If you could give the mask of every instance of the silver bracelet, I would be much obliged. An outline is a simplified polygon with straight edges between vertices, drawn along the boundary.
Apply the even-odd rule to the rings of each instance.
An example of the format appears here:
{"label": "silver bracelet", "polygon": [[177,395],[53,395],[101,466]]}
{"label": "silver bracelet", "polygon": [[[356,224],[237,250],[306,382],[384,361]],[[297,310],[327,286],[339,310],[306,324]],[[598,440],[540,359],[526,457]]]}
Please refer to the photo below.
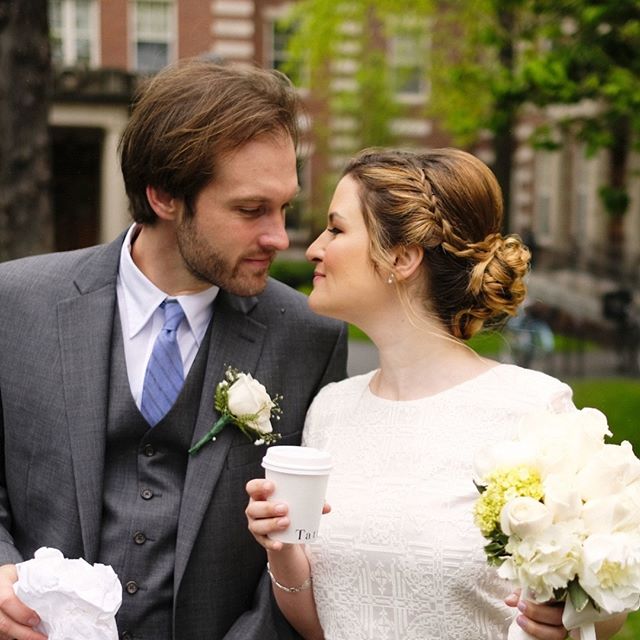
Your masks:
{"label": "silver bracelet", "polygon": [[309,589],[312,585],[312,576],[310,575],[303,583],[298,586],[292,587],[288,587],[281,584],[277,580],[271,571],[268,561],[266,567],[269,576],[273,584],[279,589],[285,592],[290,593],[295,593],[303,591]]}

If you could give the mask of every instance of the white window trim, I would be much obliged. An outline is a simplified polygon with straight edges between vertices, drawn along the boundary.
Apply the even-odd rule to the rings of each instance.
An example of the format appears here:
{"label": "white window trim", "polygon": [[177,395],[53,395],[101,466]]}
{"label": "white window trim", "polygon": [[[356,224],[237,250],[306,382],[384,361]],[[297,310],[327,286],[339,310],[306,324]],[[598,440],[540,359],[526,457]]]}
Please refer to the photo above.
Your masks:
{"label": "white window trim", "polygon": [[[266,68],[274,68],[274,23],[285,18],[286,18],[293,8],[293,3],[285,3],[278,6],[267,7],[264,9],[263,32],[263,51],[264,63]],[[310,84],[309,71],[307,66],[302,62],[302,67],[300,70],[300,80],[301,84],[295,87],[299,94],[303,97],[308,96],[310,92],[309,88]]]}
{"label": "white window trim", "polygon": [[[420,105],[426,103],[430,97],[431,88],[429,77],[429,71],[431,60],[431,53],[433,45],[433,40],[431,32],[431,21],[425,21],[425,32],[419,35],[420,39],[424,39],[423,46],[427,58],[421,62],[416,59],[412,59],[416,66],[422,73],[422,88],[418,91],[395,91],[396,98],[400,104],[411,105]],[[396,44],[403,35],[401,31],[391,31],[388,41],[389,66],[392,73],[398,67],[403,66],[401,62],[409,62],[409,57],[405,60],[400,60],[396,48]],[[403,18],[396,18],[398,28],[402,26]],[[414,26],[412,22],[407,22],[407,27],[410,29]]]}
{"label": "white window trim", "polygon": [[[179,49],[178,34],[179,34],[178,23],[178,0],[156,0],[171,6],[173,15],[169,21],[170,29],[167,42],[168,46],[167,64],[171,64],[177,60],[177,53]],[[129,22],[130,28],[128,31],[130,35],[129,48],[130,54],[129,58],[131,62],[129,70],[138,71],[137,46],[138,41],[137,36],[137,0],[130,0],[129,7]]]}
{"label": "white window trim", "polygon": [[[62,0],[61,5],[61,32],[63,67],[73,67],[78,64],[77,51],[76,10],[76,0]],[[89,67],[96,68],[100,66],[100,54],[101,48],[99,6],[98,0],[92,0],[89,4],[89,32],[90,52]]]}
{"label": "white window trim", "polygon": [[[554,241],[557,235],[559,200],[559,182],[561,154],[557,151],[538,151],[535,156],[534,185],[534,206],[533,229],[537,242],[544,246],[554,246]],[[544,197],[548,199],[548,229],[542,228],[539,213],[540,200]],[[542,162],[548,163],[542,176],[540,167]],[[549,178],[547,183],[544,179]]]}

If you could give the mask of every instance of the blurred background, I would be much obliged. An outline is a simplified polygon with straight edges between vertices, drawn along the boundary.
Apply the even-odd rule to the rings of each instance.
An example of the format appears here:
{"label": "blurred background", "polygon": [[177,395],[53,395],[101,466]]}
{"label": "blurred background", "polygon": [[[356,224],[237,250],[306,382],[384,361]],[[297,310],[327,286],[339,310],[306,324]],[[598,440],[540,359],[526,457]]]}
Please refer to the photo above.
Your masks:
{"label": "blurred background", "polygon": [[[520,234],[534,254],[527,301],[518,318],[472,342],[473,348],[499,359],[541,369],[572,383],[578,406],[597,406],[607,413],[616,440],[630,439],[639,453],[640,376],[640,4],[638,0],[214,0],[0,0],[0,261],[53,250],[69,250],[111,240],[130,223],[116,148],[139,83],[166,65],[185,57],[202,56],[221,63],[236,63],[280,69],[292,78],[308,110],[298,154],[301,194],[287,218],[292,245],[273,265],[274,275],[307,292],[312,269],[304,261],[304,248],[323,226],[329,195],[347,158],[362,147],[384,145],[417,148],[463,146],[490,165],[501,183],[505,200],[504,232]],[[352,327],[351,374],[375,367],[375,353],[365,337]],[[640,637],[631,622],[619,638]]]}

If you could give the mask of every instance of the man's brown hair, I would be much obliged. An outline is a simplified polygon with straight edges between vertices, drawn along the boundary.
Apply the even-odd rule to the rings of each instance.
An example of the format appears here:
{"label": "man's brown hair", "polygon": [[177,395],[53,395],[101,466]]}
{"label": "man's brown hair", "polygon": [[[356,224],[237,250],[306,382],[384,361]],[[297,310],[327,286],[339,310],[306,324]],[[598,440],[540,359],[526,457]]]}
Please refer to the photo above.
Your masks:
{"label": "man's brown hair", "polygon": [[168,67],[147,82],[140,91],[120,143],[121,166],[133,220],[142,223],[153,223],[157,216],[147,201],[146,187],[150,185],[184,201],[188,213],[193,211],[193,202],[202,188],[215,178],[219,160],[224,155],[263,135],[290,136],[297,145],[300,103],[292,84],[282,73],[257,68],[218,64],[200,59],[189,59]]}

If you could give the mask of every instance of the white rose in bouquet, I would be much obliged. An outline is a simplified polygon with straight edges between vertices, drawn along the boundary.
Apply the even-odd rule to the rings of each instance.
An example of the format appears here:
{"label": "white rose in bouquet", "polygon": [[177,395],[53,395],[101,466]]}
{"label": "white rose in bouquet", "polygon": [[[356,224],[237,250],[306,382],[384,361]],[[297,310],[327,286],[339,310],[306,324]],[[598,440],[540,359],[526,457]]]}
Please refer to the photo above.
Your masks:
{"label": "white rose in bouquet", "polygon": [[578,490],[572,477],[562,475],[552,474],[543,479],[544,503],[553,515],[554,522],[573,519],[579,517],[583,508],[583,504]]}
{"label": "white rose in bouquet", "polygon": [[638,504],[628,492],[624,491],[620,493],[587,501],[583,506],[581,516],[588,534],[632,531],[640,531],[640,509]]}
{"label": "white rose in bouquet", "polygon": [[[474,521],[488,542],[484,547],[488,563],[497,567],[499,576],[517,583],[522,589],[521,598],[541,602],[555,599],[564,601],[563,623],[566,629],[580,629],[580,638],[595,640],[595,623],[619,612],[635,610],[640,607],[640,461],[634,455],[630,444],[605,445],[604,436],[611,435],[604,414],[594,408],[559,413],[539,412],[525,417],[519,424],[518,439],[483,450],[476,464],[474,481],[480,494],[474,508]],[[508,640],[534,640],[514,620],[509,627]]]}
{"label": "white rose in bouquet", "polygon": [[636,533],[617,532],[608,534],[595,534],[584,540],[582,562],[578,573],[580,585],[599,607],[610,613],[640,608],[640,535]]}
{"label": "white rose in bouquet", "polygon": [[537,535],[521,539],[515,535],[510,537],[505,549],[509,555],[498,569],[498,575],[503,578],[515,581],[522,585],[526,585],[535,596],[537,602],[546,602],[554,598],[554,590],[566,588],[568,584],[576,575],[581,559],[581,527],[579,521],[571,521],[561,525],[553,524]]}
{"label": "white rose in bouquet", "polygon": [[557,414],[546,412],[538,412],[527,415],[521,421],[519,426],[520,442],[537,450],[543,476],[553,473],[564,475],[573,475],[599,450],[604,446],[604,437],[611,434],[608,427],[606,416],[596,409],[587,408],[577,411]]}
{"label": "white rose in bouquet", "polygon": [[610,496],[622,491],[629,485],[640,478],[640,461],[635,457],[630,443],[625,441],[620,445],[608,444],[603,446],[600,451],[594,454],[588,462],[577,474],[577,480],[583,500],[587,501],[597,498]]}
{"label": "white rose in bouquet", "polygon": [[534,536],[541,533],[552,523],[553,515],[549,509],[541,501],[528,497],[518,497],[508,502],[502,509],[500,521],[502,532],[507,535],[515,534],[521,538],[529,536]]}

